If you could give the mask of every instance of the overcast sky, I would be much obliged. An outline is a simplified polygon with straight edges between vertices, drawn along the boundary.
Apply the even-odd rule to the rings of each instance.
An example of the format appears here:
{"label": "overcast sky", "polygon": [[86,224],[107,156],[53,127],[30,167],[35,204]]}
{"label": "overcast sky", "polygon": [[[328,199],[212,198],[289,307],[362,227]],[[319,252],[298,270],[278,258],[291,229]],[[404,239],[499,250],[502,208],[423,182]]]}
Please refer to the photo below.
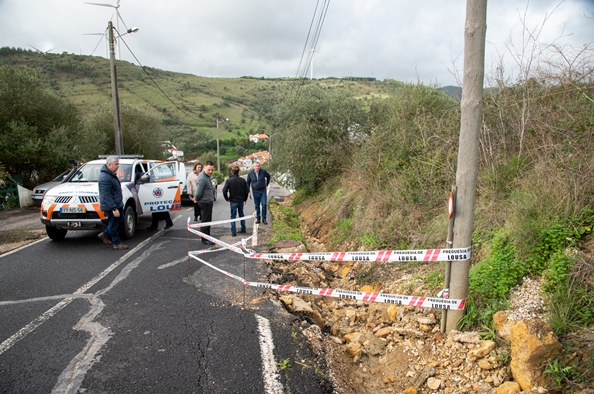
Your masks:
{"label": "overcast sky", "polygon": [[[140,27],[137,33],[125,35],[123,39],[143,65],[161,69],[210,77],[238,77],[248,75],[267,78],[296,76],[311,22],[318,0],[120,0],[119,12],[127,27]],[[407,82],[436,83],[441,86],[458,84],[451,71],[462,67],[466,0],[335,0],[330,2],[315,52],[313,63],[313,78],[357,76],[394,79]],[[107,57],[106,39],[85,33],[104,33],[110,18],[116,23],[115,8],[92,5],[76,0],[0,0],[0,46],[18,47],[59,53],[64,52]],[[507,69],[512,70],[513,60],[506,50],[506,43],[511,39],[516,47],[522,47],[522,18],[530,29],[538,28],[548,16],[540,37],[540,41],[578,47],[594,42],[594,0],[531,0],[490,0],[487,12],[487,73],[501,56]],[[121,44],[121,59],[136,63],[129,50]],[[117,0],[89,0],[93,2],[115,5]],[[120,33],[126,29],[120,21]]]}

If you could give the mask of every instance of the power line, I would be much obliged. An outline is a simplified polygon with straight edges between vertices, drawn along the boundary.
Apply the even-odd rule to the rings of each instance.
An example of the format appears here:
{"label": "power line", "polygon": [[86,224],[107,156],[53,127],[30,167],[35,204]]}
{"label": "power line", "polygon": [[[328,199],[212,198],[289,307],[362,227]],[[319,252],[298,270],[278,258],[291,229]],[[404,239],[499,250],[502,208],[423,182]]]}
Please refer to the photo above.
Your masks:
{"label": "power line", "polygon": [[[313,57],[321,32],[329,6],[330,0],[325,0],[320,8],[319,6],[320,0],[318,0],[314,13],[306,41],[299,67],[302,71],[300,74],[298,71],[298,77],[305,78],[310,69]],[[307,57],[302,69],[300,68],[303,61],[303,57],[305,53],[307,53]],[[317,21],[313,30],[313,35],[312,32],[312,26],[314,26],[314,20],[316,20],[317,15]],[[309,51],[306,50],[309,42]]]}
{"label": "power line", "polygon": [[[324,0],[320,7],[320,0],[318,0],[313,14],[308,33],[304,46],[297,72],[296,77],[300,79],[300,82],[297,87],[297,95],[306,81],[306,77],[311,68],[315,51],[327,13],[330,1],[331,0]],[[309,51],[307,49],[309,45]]]}
{"label": "power line", "polygon": [[139,60],[136,56],[131,49],[119,34],[115,28],[114,29],[118,34],[119,37],[125,45],[138,64],[153,83],[168,101],[172,103],[178,110],[187,116],[192,119],[200,122],[200,119],[193,116],[181,108],[168,96],[147,71],[146,69]]}
{"label": "power line", "polygon": [[309,29],[307,37],[305,42],[298,68],[296,75],[296,77],[299,77],[299,70],[301,69],[301,65],[303,60],[309,39],[312,29],[312,28],[319,3],[319,0],[316,4],[316,7],[312,16],[312,18]]}

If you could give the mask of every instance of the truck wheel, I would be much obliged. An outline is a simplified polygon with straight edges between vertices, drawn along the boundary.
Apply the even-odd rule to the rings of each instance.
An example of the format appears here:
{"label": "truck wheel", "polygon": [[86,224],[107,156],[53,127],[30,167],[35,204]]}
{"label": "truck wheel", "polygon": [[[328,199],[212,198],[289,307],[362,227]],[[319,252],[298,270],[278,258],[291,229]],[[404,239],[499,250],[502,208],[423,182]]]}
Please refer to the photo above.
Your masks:
{"label": "truck wheel", "polygon": [[49,238],[55,241],[60,241],[64,239],[68,231],[68,230],[64,229],[60,229],[52,226],[47,226],[46,224],[46,232]]}
{"label": "truck wheel", "polygon": [[120,237],[124,239],[129,239],[133,237],[135,232],[136,222],[136,215],[134,210],[132,206],[129,205],[125,207],[122,222],[120,223],[119,230]]}

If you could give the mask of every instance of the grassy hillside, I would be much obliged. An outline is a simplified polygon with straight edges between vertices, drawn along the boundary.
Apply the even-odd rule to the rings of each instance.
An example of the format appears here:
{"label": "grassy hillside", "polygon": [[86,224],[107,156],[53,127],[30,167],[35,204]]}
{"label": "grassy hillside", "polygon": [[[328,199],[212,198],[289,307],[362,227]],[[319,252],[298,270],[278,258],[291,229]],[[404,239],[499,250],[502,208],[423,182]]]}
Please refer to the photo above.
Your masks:
{"label": "grassy hillside", "polygon": [[[232,139],[244,138],[253,133],[272,133],[271,116],[273,106],[298,91],[304,81],[285,79],[265,79],[249,77],[237,78],[210,78],[140,66],[124,61],[116,61],[120,102],[155,114],[162,118],[169,138],[176,146],[190,154],[190,142],[197,131],[216,138],[216,115],[230,120],[219,125],[219,139],[232,144]],[[111,101],[111,82],[109,60],[103,57],[68,54],[44,54],[29,50],[0,47],[0,62],[16,68],[28,67],[34,69],[42,80],[61,97],[75,104],[83,114],[96,111],[98,106],[109,106]],[[368,103],[390,96],[382,82],[365,79],[348,80],[326,79],[317,82],[326,88],[348,88],[357,97]],[[231,149],[227,156],[237,156]]]}

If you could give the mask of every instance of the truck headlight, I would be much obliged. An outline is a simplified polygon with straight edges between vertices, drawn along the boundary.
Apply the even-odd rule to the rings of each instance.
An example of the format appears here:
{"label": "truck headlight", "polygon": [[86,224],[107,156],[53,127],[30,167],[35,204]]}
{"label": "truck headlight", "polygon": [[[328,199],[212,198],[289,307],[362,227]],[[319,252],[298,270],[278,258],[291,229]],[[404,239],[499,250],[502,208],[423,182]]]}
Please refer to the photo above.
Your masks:
{"label": "truck headlight", "polygon": [[56,197],[57,196],[48,195],[50,196],[46,195],[43,198],[42,204],[46,204],[47,205],[51,204],[55,201]]}

